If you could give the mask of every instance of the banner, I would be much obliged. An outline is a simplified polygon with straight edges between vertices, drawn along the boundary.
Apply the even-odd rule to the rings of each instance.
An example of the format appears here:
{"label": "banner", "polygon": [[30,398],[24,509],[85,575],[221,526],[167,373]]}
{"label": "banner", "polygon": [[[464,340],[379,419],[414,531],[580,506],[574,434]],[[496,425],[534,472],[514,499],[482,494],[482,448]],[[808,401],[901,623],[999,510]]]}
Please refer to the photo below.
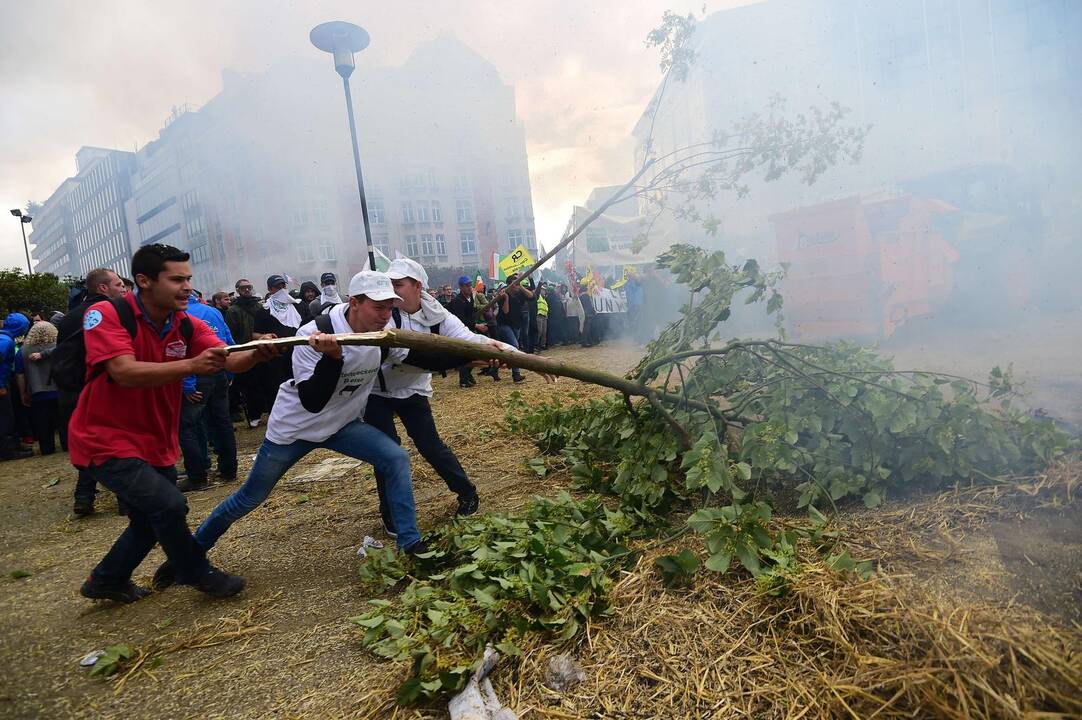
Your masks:
{"label": "banner", "polygon": [[627,304],[625,296],[621,293],[615,293],[612,289],[604,288],[598,288],[595,292],[591,293],[591,297],[596,312],[601,314],[622,313],[627,313]]}
{"label": "banner", "polygon": [[499,269],[504,273],[503,280],[511,274],[520,270],[525,269],[533,265],[535,261],[530,255],[527,249],[521,243],[510,254],[499,261]]}
{"label": "banner", "polygon": [[[385,254],[380,251],[378,247],[374,247],[374,251],[376,266],[376,270],[380,272],[386,272],[389,266],[391,261]],[[369,260],[366,252],[364,261],[361,270],[369,270]]]}

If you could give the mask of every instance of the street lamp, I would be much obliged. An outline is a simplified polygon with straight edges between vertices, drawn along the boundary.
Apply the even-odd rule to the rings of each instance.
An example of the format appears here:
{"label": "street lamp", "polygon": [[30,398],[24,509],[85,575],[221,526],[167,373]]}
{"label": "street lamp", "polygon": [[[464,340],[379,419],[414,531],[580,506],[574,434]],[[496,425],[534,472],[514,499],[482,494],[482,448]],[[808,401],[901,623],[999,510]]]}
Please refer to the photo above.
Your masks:
{"label": "street lamp", "polygon": [[24,215],[20,209],[11,209],[10,211],[12,215],[20,219],[20,223],[26,256],[28,271],[28,275],[32,275],[31,260],[26,236],[25,225],[32,222],[32,217],[28,215]]}
{"label": "street lamp", "polygon": [[341,21],[333,21],[318,25],[310,31],[310,40],[314,46],[321,50],[332,54],[336,71],[342,77],[361,208],[370,270],[376,270],[374,246],[372,240],[368,210],[363,183],[363,179],[349,78],[355,69],[353,54],[366,48],[369,43],[369,35],[364,29],[356,25]]}

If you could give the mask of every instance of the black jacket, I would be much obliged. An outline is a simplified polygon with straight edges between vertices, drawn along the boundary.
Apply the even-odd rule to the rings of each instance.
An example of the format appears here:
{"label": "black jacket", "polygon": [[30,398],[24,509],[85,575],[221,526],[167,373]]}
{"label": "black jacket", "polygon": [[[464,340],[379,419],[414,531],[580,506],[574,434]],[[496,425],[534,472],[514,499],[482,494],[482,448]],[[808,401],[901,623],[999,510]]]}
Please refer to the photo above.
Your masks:
{"label": "black jacket", "polygon": [[465,327],[473,332],[478,332],[474,318],[474,309],[472,297],[469,299],[463,297],[461,293],[456,293],[448,304],[447,309],[461,321]]}
{"label": "black jacket", "polygon": [[107,295],[98,294],[88,295],[88,296],[79,304],[65,315],[61,320],[58,326],[58,331],[57,344],[78,332],[82,329],[84,316],[89,307],[96,303],[109,299]]}

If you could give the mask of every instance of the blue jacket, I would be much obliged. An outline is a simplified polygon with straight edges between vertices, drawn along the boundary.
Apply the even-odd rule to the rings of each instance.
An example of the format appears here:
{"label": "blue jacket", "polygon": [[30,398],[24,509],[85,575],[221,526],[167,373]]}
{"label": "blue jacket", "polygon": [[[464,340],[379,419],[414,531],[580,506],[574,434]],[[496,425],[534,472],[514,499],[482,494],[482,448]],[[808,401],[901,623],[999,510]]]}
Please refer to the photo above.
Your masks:
{"label": "blue jacket", "polygon": [[30,326],[29,320],[23,314],[15,312],[8,315],[0,331],[0,388],[7,388],[13,371],[16,351],[16,338],[20,337],[26,333]]}
{"label": "blue jacket", "polygon": [[[187,311],[188,315],[204,321],[222,341],[229,345],[236,344],[221,312],[217,309],[201,303],[196,295],[191,294]],[[184,394],[189,395],[196,392],[196,375],[184,377],[182,384]]]}

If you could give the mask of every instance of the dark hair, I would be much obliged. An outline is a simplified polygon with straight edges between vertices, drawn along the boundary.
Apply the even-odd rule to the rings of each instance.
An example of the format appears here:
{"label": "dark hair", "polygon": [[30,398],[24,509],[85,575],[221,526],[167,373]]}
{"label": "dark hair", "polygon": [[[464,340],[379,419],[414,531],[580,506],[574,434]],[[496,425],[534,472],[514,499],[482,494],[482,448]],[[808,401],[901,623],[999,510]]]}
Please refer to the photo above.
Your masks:
{"label": "dark hair", "polygon": [[165,267],[166,262],[187,262],[190,257],[188,253],[169,245],[155,243],[140,247],[133,256],[131,269],[133,277],[143,275],[151,279],[156,280]]}
{"label": "dark hair", "polygon": [[128,289],[134,288],[134,281],[130,279],[125,277],[121,277],[122,282]]}

